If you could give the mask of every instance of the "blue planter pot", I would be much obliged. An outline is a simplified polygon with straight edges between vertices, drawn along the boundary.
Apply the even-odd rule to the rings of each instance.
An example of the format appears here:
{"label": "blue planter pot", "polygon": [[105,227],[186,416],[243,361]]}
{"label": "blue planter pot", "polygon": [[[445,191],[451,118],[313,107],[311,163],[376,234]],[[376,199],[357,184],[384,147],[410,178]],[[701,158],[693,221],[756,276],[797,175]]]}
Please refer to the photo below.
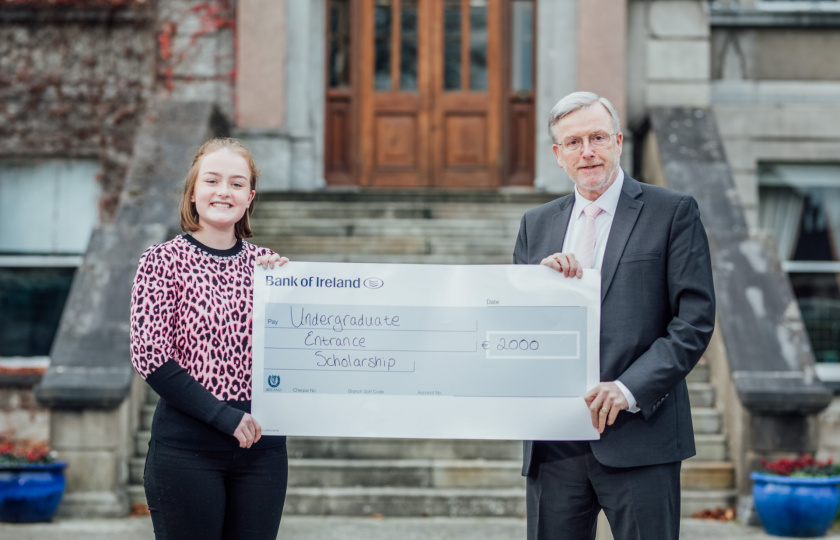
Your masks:
{"label": "blue planter pot", "polygon": [[838,487],[840,476],[816,478],[774,476],[753,472],[750,477],[754,480],[753,495],[756,509],[767,534],[789,537],[817,537],[824,536],[832,523],[840,505],[840,491]]}
{"label": "blue planter pot", "polygon": [[33,464],[10,466],[0,466],[0,521],[5,522],[19,523],[48,521],[54,516],[59,504],[65,488],[64,470],[66,462],[56,462],[49,464]]}

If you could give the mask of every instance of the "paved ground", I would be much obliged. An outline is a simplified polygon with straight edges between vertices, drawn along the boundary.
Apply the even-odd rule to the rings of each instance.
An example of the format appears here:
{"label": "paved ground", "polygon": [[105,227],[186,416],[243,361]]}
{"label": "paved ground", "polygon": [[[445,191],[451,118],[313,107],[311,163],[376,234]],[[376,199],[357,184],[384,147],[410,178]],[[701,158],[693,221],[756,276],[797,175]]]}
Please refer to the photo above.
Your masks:
{"label": "paved ground", "polygon": [[[288,517],[283,520],[278,538],[284,540],[471,540],[498,540],[523,539],[525,535],[525,521],[517,519],[485,518],[393,518],[387,519],[327,517]],[[0,524],[0,540],[154,540],[149,518],[136,517],[116,520],[60,520],[53,523],[25,525]],[[760,528],[743,526],[737,523],[722,523],[711,521],[684,519],[681,528],[681,540],[751,540],[778,539],[762,532]],[[823,540],[840,540],[840,533],[831,533]]]}

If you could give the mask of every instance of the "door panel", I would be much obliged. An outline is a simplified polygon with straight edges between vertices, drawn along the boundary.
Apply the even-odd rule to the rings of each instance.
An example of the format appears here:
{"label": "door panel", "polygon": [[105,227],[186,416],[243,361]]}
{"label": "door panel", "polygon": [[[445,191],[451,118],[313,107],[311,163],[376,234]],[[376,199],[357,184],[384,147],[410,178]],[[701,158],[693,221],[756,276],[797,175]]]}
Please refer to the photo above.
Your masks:
{"label": "door panel", "polygon": [[425,23],[422,3],[417,0],[362,0],[361,19],[361,36],[370,36],[361,42],[361,123],[362,185],[382,187],[419,187],[428,183],[428,139],[425,135],[428,131],[428,107],[422,91],[428,86],[427,54],[422,50],[426,39],[421,25]]}
{"label": "door panel", "polygon": [[416,152],[417,144],[417,119],[415,115],[381,114],[377,116],[375,138],[376,145],[375,152],[377,168],[398,167],[404,167],[415,168],[418,163]]}
{"label": "door panel", "polygon": [[[513,174],[522,177],[528,149],[524,139],[532,137],[527,112],[519,109],[511,116],[513,101],[509,99],[510,68],[503,60],[504,42],[509,39],[510,12],[514,4],[534,0],[330,0],[332,4],[349,4],[329,21],[350,13],[353,20],[352,58],[352,90],[347,98],[338,89],[330,91],[327,106],[327,128],[340,134],[328,133],[326,153],[329,184],[344,183],[350,170],[357,184],[372,187],[443,187],[496,188]],[[347,48],[343,32],[330,29],[330,66],[327,71],[331,82],[342,73],[333,57]],[[355,136],[344,143],[344,151],[336,150],[350,125]],[[502,124],[518,133],[512,142],[507,134],[503,145]],[[529,44],[523,37],[518,45]]]}
{"label": "door panel", "polygon": [[484,114],[474,114],[454,113],[445,117],[444,130],[444,144],[445,152],[444,167],[448,168],[461,166],[472,167],[480,167],[484,165],[487,159],[486,148],[486,141],[487,123]]}
{"label": "door panel", "polygon": [[499,186],[500,156],[500,90],[499,30],[500,0],[444,0],[435,4],[432,38],[433,82],[432,94],[435,104],[432,113],[434,128],[431,134],[431,144],[433,148],[433,185],[443,187],[493,188]]}

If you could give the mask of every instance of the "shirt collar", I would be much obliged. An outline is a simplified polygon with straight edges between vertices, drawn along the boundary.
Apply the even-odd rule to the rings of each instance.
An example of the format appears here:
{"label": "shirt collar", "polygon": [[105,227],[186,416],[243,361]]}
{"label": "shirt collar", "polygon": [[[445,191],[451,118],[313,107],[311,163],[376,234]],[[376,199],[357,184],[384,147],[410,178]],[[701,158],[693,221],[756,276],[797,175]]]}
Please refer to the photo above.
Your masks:
{"label": "shirt collar", "polygon": [[[595,202],[599,208],[611,216],[614,216],[619,201],[624,179],[623,169],[619,168],[617,178],[613,183]],[[576,219],[579,218],[584,208],[588,205],[593,202],[583,197],[579,192],[577,186],[575,186],[574,195],[575,193],[575,201],[572,214]]]}

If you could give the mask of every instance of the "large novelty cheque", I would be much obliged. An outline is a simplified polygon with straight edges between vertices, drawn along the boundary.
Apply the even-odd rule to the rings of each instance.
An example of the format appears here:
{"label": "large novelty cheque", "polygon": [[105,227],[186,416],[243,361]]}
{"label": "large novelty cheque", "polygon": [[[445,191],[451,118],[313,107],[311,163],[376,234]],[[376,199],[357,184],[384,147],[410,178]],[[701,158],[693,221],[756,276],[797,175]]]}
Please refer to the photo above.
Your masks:
{"label": "large novelty cheque", "polygon": [[599,381],[600,278],[596,271],[586,270],[583,279],[566,278],[548,267],[517,265],[407,265],[291,262],[273,269],[256,268],[254,289],[252,411],[267,435],[358,437],[577,440],[598,439],[582,395]]}

